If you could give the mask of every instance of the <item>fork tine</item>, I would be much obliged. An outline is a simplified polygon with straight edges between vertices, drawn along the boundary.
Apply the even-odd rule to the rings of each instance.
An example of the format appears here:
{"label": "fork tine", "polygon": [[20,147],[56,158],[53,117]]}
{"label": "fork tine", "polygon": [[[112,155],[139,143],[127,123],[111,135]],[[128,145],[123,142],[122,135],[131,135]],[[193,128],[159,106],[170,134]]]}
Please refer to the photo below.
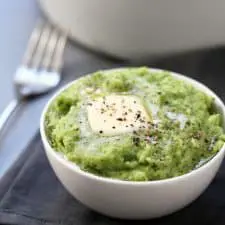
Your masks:
{"label": "fork tine", "polygon": [[49,69],[50,65],[55,49],[55,47],[57,43],[58,37],[58,33],[56,28],[54,28],[49,38],[49,41],[47,45],[46,44],[46,49],[43,60],[42,64],[42,68],[46,70]]}
{"label": "fork tine", "polygon": [[43,21],[38,21],[38,22],[35,29],[33,31],[31,35],[28,43],[27,48],[23,57],[22,64],[26,66],[29,66],[30,62],[31,62],[32,56],[37,45],[40,37],[43,25]]}
{"label": "fork tine", "polygon": [[31,61],[31,66],[37,70],[40,65],[45,49],[48,42],[51,30],[51,27],[47,22],[44,26],[44,27],[40,36],[38,44],[36,48],[36,50],[33,56],[32,63]]}
{"label": "fork tine", "polygon": [[65,46],[66,45],[67,35],[66,33],[59,33],[60,36],[59,36],[56,47],[54,56],[53,61],[51,67],[52,70],[56,72],[59,72],[61,70],[62,64],[62,58]]}

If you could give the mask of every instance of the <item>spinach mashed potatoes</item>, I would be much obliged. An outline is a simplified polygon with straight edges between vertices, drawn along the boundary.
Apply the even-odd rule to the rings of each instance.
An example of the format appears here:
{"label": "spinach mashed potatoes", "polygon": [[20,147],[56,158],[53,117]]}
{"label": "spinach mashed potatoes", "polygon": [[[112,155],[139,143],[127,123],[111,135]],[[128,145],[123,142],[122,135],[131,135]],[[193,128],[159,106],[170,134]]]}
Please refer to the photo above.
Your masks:
{"label": "spinach mashed potatoes", "polygon": [[51,146],[57,151],[61,153],[69,160],[75,163],[83,170],[98,175],[111,178],[133,181],[146,181],[157,180],[179,176],[199,167],[209,160],[220,150],[224,143],[225,137],[221,123],[221,116],[213,110],[213,98],[206,95],[183,81],[173,78],[169,72],[152,71],[147,68],[133,68],[124,70],[101,71],[81,78],[58,95],[50,105],[45,117],[45,128]]}

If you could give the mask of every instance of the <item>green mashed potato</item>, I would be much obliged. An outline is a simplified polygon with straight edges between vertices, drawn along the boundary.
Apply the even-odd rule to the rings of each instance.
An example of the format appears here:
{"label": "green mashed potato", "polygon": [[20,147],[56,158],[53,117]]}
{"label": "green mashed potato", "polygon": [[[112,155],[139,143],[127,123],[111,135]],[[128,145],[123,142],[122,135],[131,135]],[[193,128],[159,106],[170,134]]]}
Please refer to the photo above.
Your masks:
{"label": "green mashed potato", "polygon": [[[83,170],[100,176],[131,181],[149,181],[175,177],[189,172],[201,166],[213,157],[223,146],[225,138],[220,114],[216,113],[213,107],[213,98],[206,95],[185,82],[173,78],[169,72],[161,72],[151,71],[146,68],[133,68],[129,69],[97,72],[78,80],[57,96],[49,107],[45,120],[45,127],[49,142],[54,149],[62,154],[69,160],[73,162]],[[90,124],[92,109],[88,112],[88,107],[101,99],[108,108],[110,104],[104,102],[107,96],[115,96],[131,96],[139,99],[146,113],[143,118],[137,113],[135,121],[139,121],[138,127],[134,122],[129,124],[129,115],[132,111],[133,107],[124,106],[123,118],[115,118],[113,111],[108,115],[109,119],[101,118],[101,114],[108,113],[102,108],[98,118],[100,126],[93,129]],[[110,116],[119,122],[107,128],[110,121]],[[92,117],[92,123],[96,122]],[[143,126],[139,125],[143,122]],[[111,102],[112,105],[117,105]]]}

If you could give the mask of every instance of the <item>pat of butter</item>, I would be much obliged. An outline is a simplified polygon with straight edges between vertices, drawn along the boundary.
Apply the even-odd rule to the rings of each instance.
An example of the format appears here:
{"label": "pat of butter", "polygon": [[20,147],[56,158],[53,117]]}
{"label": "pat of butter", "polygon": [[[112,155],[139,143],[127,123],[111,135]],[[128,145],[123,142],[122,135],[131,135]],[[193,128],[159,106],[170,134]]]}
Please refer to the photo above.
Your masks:
{"label": "pat of butter", "polygon": [[105,97],[96,99],[88,103],[87,109],[88,115],[88,120],[90,125],[93,132],[99,133],[103,135],[116,135],[122,133],[133,132],[142,129],[147,129],[149,126],[150,118],[143,105],[141,101],[138,97],[134,96],[118,95],[110,95]]}

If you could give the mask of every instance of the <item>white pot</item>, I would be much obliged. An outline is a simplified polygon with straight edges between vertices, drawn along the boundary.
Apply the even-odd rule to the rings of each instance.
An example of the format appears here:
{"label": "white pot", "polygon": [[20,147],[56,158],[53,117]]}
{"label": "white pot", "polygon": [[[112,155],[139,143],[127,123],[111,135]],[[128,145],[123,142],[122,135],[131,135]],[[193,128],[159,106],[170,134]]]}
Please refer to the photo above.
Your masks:
{"label": "white pot", "polygon": [[119,57],[131,59],[138,59],[151,55],[169,53],[178,51],[211,46],[225,43],[225,34],[224,30],[225,18],[224,7],[225,9],[225,0],[185,0],[187,1],[176,0],[114,0],[39,0],[43,9],[49,18],[57,25],[64,29],[69,29],[71,37],[91,48],[100,51]]}

